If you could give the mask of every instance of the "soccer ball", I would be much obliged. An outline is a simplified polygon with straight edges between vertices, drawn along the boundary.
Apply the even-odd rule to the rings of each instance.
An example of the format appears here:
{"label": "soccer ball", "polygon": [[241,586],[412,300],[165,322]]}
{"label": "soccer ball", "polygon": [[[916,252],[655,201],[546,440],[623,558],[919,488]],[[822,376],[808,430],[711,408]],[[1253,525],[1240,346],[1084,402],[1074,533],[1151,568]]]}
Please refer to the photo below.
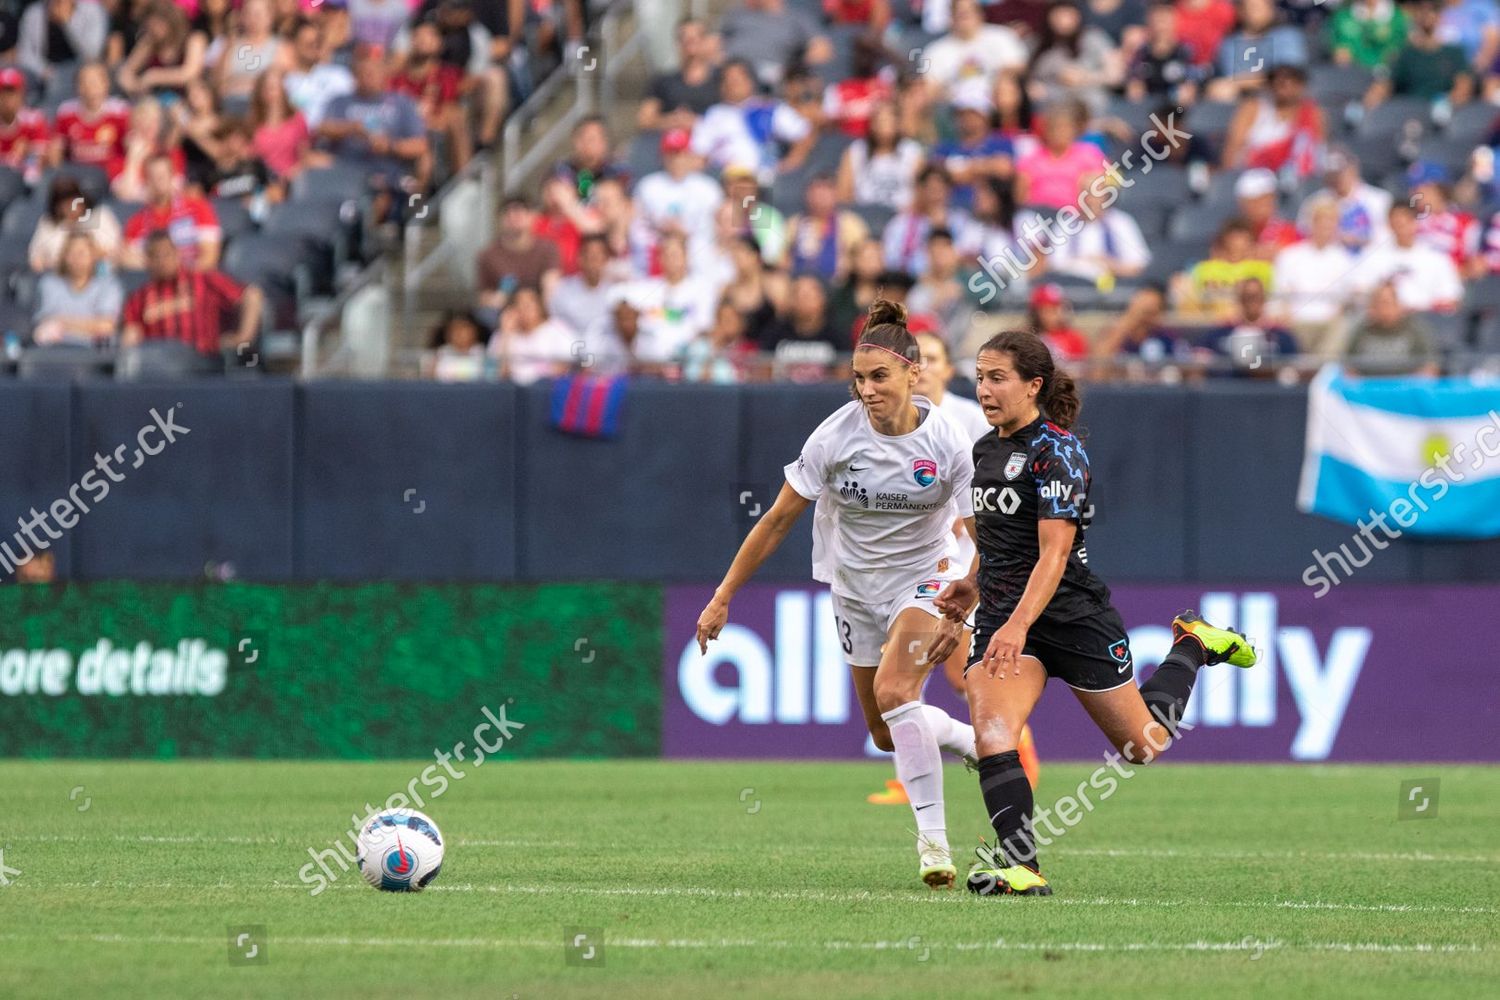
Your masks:
{"label": "soccer ball", "polygon": [[444,854],[443,838],[436,824],[425,814],[412,809],[385,810],[373,816],[360,832],[357,843],[357,863],[364,878],[377,889],[396,892],[419,891],[427,886],[440,872]]}

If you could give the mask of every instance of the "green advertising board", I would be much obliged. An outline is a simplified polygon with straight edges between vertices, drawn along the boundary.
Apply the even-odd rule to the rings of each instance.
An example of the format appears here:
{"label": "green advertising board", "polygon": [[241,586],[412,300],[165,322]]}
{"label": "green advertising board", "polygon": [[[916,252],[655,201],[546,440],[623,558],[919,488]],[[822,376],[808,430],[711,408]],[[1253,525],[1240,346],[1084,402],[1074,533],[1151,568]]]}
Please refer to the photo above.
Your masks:
{"label": "green advertising board", "polygon": [[0,587],[0,756],[409,758],[427,756],[488,709],[526,726],[526,738],[513,743],[515,756],[656,756],[660,750],[661,589],[657,586],[608,584],[494,585],[160,585],[122,583]]}

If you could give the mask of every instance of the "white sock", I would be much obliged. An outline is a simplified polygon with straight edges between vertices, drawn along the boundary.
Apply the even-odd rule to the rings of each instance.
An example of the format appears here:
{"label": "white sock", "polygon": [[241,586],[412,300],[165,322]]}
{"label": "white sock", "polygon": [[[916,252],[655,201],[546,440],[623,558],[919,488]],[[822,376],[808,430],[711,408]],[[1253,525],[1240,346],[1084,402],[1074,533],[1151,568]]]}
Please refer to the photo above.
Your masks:
{"label": "white sock", "polygon": [[919,843],[924,840],[934,847],[947,850],[942,764],[938,744],[922,703],[914,700],[882,715],[890,730],[896,774],[903,784],[911,804],[919,833]]}
{"label": "white sock", "polygon": [[947,714],[944,710],[936,706],[924,704],[922,710],[940,748],[960,758],[975,755],[975,733],[972,725],[963,723]]}

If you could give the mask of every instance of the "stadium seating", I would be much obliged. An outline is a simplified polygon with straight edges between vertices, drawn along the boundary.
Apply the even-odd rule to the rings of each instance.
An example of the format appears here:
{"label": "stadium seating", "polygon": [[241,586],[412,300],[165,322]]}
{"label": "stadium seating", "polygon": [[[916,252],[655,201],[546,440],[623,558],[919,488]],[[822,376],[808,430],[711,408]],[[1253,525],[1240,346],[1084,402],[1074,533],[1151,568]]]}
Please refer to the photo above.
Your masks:
{"label": "stadium seating", "polygon": [[[1082,96],[1090,115],[1083,132],[1113,159],[1136,146],[1154,111],[1177,104],[1194,139],[1191,176],[1185,158],[1124,167],[1118,207],[1139,225],[1151,257],[1145,276],[1163,282],[1196,264],[1221,226],[1241,210],[1234,190],[1242,165],[1217,162],[1231,123],[1243,108],[1207,59],[1193,70],[1202,84],[1191,97],[1156,79],[1144,89],[1138,65],[1105,87],[1084,91],[1051,83],[1045,95],[1033,68],[1020,69],[1022,87],[1031,93],[1031,122],[1001,121],[1014,150],[1011,173],[995,178],[1001,196],[1013,189],[1015,172],[1038,169],[1025,161],[1042,135],[1038,123],[1059,112],[1059,100]],[[1279,217],[1301,221],[1301,205],[1323,187],[1322,158],[1329,146],[1343,146],[1360,159],[1362,179],[1405,199],[1410,165],[1419,160],[1445,169],[1459,209],[1475,217],[1472,241],[1486,242],[1496,190],[1492,179],[1474,175],[1496,124],[1496,108],[1482,100],[1451,105],[1399,92],[1367,107],[1373,87],[1384,75],[1355,60],[1334,61],[1325,11],[1292,5],[1277,14],[1281,26],[1301,33],[1309,54],[1306,97],[1324,111],[1323,130],[1285,162],[1263,151],[1279,174]],[[939,42],[953,30],[927,31],[920,6],[905,1],[890,5],[883,67],[875,81],[853,81],[855,48],[870,34],[869,9],[810,0],[789,0],[791,8],[814,21],[831,57],[807,64],[820,81],[805,102],[778,106],[786,81],[764,88],[747,128],[765,169],[788,149],[779,133],[792,116],[808,113],[815,135],[802,164],[764,183],[761,195],[787,218],[805,211],[807,186],[816,175],[836,175],[851,141],[848,119],[822,120],[822,113],[867,115],[882,93],[895,100],[903,124],[925,151],[958,135],[952,80],[920,79],[929,69],[908,54]],[[373,239],[385,201],[373,195],[367,163],[335,159],[301,170],[286,185],[283,199],[205,193],[213,204],[223,239],[222,268],[234,277],[266,283],[270,329],[291,331],[338,299],[351,276],[391,244],[388,235]],[[0,166],[0,235],[9,245],[25,244],[40,220],[53,179],[70,176],[124,224],[140,211],[137,203],[119,200],[110,187],[112,173],[91,164],[65,162],[55,167],[36,160]],[[606,161],[578,171],[581,218],[537,220],[542,240],[555,240],[569,270],[581,227],[613,232],[611,280],[656,278],[656,237],[625,221],[598,219],[590,185]],[[632,130],[639,83],[612,74],[615,140],[607,156],[633,181],[663,168],[660,130]],[[1483,269],[1469,259],[1476,247],[1454,250],[1454,261],[1470,284],[1460,322],[1438,318],[1432,324],[1455,351],[1489,340],[1478,335],[1495,308],[1474,277]],[[1098,330],[1136,283],[1061,280],[1075,312],[1100,314],[1085,325]],[[26,255],[12,248],[0,254],[1,308],[13,323],[36,303]],[[52,117],[76,91],[77,66],[67,64],[30,89],[27,103]],[[877,241],[897,210],[895,198],[840,206],[859,215]],[[699,245],[692,264],[722,281],[728,265],[724,250]],[[447,136],[437,129],[428,138],[436,160],[430,175],[439,181],[452,175]],[[717,45],[721,57],[782,40],[768,36]],[[962,279],[976,267],[977,230],[967,234]],[[518,96],[541,81],[508,65]],[[214,167],[197,154],[192,176],[213,186]],[[837,247],[839,277],[826,288],[832,296],[855,247]],[[1106,18],[1103,37],[1117,49],[1129,39]],[[1440,240],[1440,222],[1423,222],[1422,240]],[[330,60],[349,66],[354,48],[345,45]],[[804,65],[793,48],[781,62],[788,71]],[[242,97],[219,101],[230,112],[244,111]],[[419,331],[398,329],[393,335],[410,345]],[[1121,65],[1139,63],[1140,54],[1120,50]],[[1240,79],[1243,94],[1256,94],[1256,83]],[[174,130],[181,126],[175,108],[165,117]],[[1236,29],[1230,28],[1206,50],[1212,52]],[[591,18],[610,4],[586,4]],[[553,54],[541,54],[535,66],[551,66]],[[749,330],[750,346],[771,349]],[[528,18],[528,45],[540,37]],[[287,18],[276,29],[289,34],[295,22]],[[1261,142],[1270,126],[1263,121],[1255,132]],[[996,22],[1007,14],[987,9],[986,16]],[[773,277],[786,263],[770,260]],[[524,191],[538,196],[533,177]],[[1070,59],[1066,45],[1052,55]],[[690,332],[706,337],[702,323]]]}
{"label": "stadium seating", "polygon": [[55,345],[26,347],[19,358],[18,375],[26,379],[70,380],[104,375],[111,369],[112,361],[110,355],[91,346]]}

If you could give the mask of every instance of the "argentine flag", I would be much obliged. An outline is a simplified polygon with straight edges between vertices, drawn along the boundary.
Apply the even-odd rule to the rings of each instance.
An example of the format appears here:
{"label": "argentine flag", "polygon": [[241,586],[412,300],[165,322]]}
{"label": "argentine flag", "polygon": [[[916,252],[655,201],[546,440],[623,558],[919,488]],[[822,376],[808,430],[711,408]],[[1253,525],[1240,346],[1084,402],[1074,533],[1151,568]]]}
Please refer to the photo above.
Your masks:
{"label": "argentine flag", "polygon": [[1351,524],[1383,513],[1393,529],[1418,537],[1485,538],[1500,536],[1500,383],[1482,384],[1466,378],[1350,378],[1336,365],[1326,366],[1310,384],[1305,455],[1298,496],[1298,509]]}

